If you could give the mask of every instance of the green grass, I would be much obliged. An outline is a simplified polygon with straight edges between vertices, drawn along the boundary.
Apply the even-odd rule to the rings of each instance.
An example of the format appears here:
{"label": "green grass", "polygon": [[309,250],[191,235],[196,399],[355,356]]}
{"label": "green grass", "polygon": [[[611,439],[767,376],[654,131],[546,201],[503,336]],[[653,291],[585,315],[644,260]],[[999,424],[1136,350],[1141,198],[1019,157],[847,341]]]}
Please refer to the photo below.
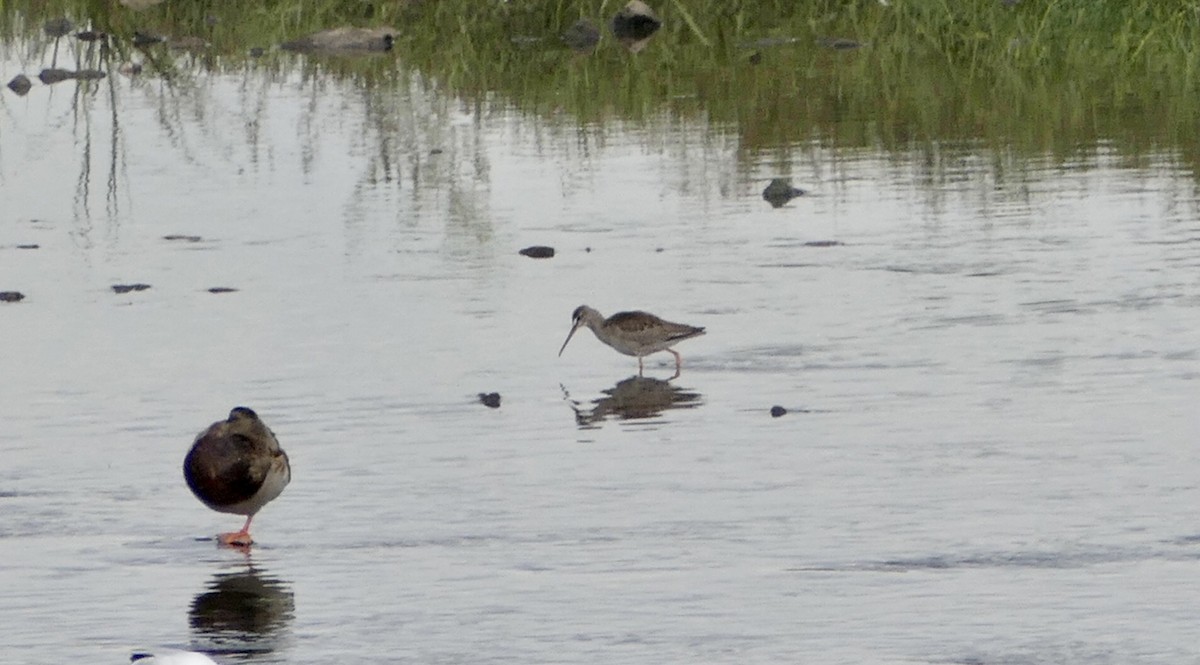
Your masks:
{"label": "green grass", "polygon": [[[245,66],[247,48],[275,44],[313,30],[340,25],[391,25],[402,32],[394,56],[362,63],[267,59],[260,66],[306,66],[380,86],[413,66],[435,85],[474,102],[499,100],[531,114],[566,114],[584,123],[649,120],[667,114],[706,121],[736,132],[747,155],[816,140],[835,145],[906,150],[919,143],[963,141],[1067,158],[1102,141],[1134,153],[1165,149],[1196,156],[1200,94],[1194,45],[1200,42],[1200,8],[1182,0],[1024,0],[1011,8],[998,0],[892,0],[888,7],[871,0],[656,0],[653,4],[666,25],[643,52],[629,55],[605,31],[598,49],[588,56],[574,55],[559,43],[557,35],[581,16],[603,23],[623,1],[509,0],[356,0],[231,2],[172,0],[143,12],[126,11],[109,0],[0,1],[0,34],[12,39],[14,26],[40,26],[44,19],[63,14],[122,36],[136,29],[203,36],[214,44],[200,66],[231,71]],[[860,50],[836,51],[816,43],[822,37],[846,37],[866,43]],[[765,37],[795,40],[772,46],[746,46]]]}

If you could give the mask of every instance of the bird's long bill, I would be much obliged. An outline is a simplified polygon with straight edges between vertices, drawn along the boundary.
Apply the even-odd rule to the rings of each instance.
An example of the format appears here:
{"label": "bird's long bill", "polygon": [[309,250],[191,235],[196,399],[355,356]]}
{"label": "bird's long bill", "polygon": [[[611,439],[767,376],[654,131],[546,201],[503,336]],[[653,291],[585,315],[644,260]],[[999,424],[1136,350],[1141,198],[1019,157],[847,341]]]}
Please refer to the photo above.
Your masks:
{"label": "bird's long bill", "polygon": [[567,345],[575,332],[580,328],[580,324],[576,322],[571,329],[558,354],[559,358]]}

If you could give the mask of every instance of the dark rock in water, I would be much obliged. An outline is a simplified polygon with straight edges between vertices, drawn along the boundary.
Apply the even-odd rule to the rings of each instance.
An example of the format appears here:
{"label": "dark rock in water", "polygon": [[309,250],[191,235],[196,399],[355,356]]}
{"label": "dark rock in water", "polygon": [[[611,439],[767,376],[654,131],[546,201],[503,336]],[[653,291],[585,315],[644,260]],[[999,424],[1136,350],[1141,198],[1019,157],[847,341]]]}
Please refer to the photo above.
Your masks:
{"label": "dark rock in water", "polygon": [[43,26],[44,31],[49,37],[58,38],[67,35],[74,27],[73,22],[64,16],[59,18],[51,19],[46,21]]}
{"label": "dark rock in water", "polygon": [[782,416],[787,413],[787,409],[779,405],[775,405],[770,409],[770,413],[772,417],[777,418]]}
{"label": "dark rock in water", "polygon": [[532,258],[536,258],[540,259],[547,258],[551,258],[555,255],[555,251],[553,247],[545,246],[530,246],[519,251],[519,254]]}
{"label": "dark rock in water", "polygon": [[201,236],[194,235],[174,234],[170,234],[162,237],[164,240],[175,241],[198,242],[202,240]]}
{"label": "dark rock in water", "polygon": [[434,148],[429,151],[429,155],[431,156],[440,155],[444,153],[444,150],[440,148]]}
{"label": "dark rock in water", "polygon": [[92,30],[79,31],[75,36],[79,40],[85,42],[92,42],[104,40],[109,36],[106,33]]}
{"label": "dark rock in water", "polygon": [[66,80],[76,79],[77,80],[93,80],[105,78],[106,74],[102,71],[98,70],[82,70],[74,71],[62,69],[45,69],[39,74],[39,78],[43,83],[48,85]]}
{"label": "dark rock in water", "polygon": [[491,393],[479,393],[478,396],[481,403],[491,408],[499,408],[501,403],[501,397],[499,393],[493,392]]}
{"label": "dark rock in water", "polygon": [[286,50],[301,52],[379,52],[391,50],[397,35],[396,31],[390,28],[361,28],[343,27],[316,32],[284,43],[279,46]]}
{"label": "dark rock in water", "polygon": [[660,29],[662,23],[650,7],[640,0],[631,0],[611,20],[610,27],[615,37],[623,42],[638,42],[647,39]]}
{"label": "dark rock in water", "polygon": [[25,298],[24,294],[16,291],[0,291],[0,302],[17,302]]}
{"label": "dark rock in water", "polygon": [[40,72],[39,78],[42,82],[47,85],[74,78],[74,72],[68,70],[52,68],[53,69],[45,69]]}
{"label": "dark rock in water", "polygon": [[237,292],[239,289],[228,287],[213,287],[206,290],[210,293],[219,294]]}
{"label": "dark rock in water", "polygon": [[850,50],[862,47],[864,44],[855,40],[844,38],[831,38],[827,37],[818,39],[817,43],[822,46],[836,50]]}
{"label": "dark rock in water", "polygon": [[142,291],[151,288],[150,285],[142,283],[135,283],[133,284],[124,284],[112,285],[112,290],[116,293],[121,294],[136,291]]}
{"label": "dark rock in water", "polygon": [[160,35],[138,31],[134,31],[132,38],[132,42],[135,47],[141,48],[165,42],[166,38]]}
{"label": "dark rock in water", "polygon": [[23,96],[28,93],[32,85],[30,80],[23,74],[18,74],[13,79],[8,82],[7,87],[19,96]]}
{"label": "dark rock in water", "polygon": [[804,194],[803,190],[792,187],[790,179],[777,178],[772,180],[764,190],[761,197],[775,208],[779,208],[791,200]]}
{"label": "dark rock in water", "polygon": [[194,36],[182,36],[172,38],[167,41],[168,48],[176,50],[201,51],[209,48],[210,43],[202,38]]}
{"label": "dark rock in water", "polygon": [[568,47],[577,52],[590,52],[596,45],[600,38],[600,29],[592,22],[586,19],[580,19],[568,28],[561,36],[562,40]]}
{"label": "dark rock in water", "polygon": [[35,244],[19,244],[15,246],[18,249],[24,249],[28,250],[39,249],[41,245]]}

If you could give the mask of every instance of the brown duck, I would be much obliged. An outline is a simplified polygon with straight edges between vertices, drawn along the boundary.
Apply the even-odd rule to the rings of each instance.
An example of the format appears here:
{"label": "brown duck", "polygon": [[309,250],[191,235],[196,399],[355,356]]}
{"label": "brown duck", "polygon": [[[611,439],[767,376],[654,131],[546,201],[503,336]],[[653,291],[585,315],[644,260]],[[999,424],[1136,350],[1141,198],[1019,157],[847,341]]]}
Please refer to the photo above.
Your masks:
{"label": "brown duck", "polygon": [[184,461],[183,472],[188,486],[198,499],[213,510],[247,516],[241,531],[219,534],[218,539],[222,544],[246,547],[253,543],[249,533],[251,521],[257,512],[281,493],[291,478],[289,460],[273,433],[251,409],[239,406],[232,409],[227,419],[215,422],[197,436]]}

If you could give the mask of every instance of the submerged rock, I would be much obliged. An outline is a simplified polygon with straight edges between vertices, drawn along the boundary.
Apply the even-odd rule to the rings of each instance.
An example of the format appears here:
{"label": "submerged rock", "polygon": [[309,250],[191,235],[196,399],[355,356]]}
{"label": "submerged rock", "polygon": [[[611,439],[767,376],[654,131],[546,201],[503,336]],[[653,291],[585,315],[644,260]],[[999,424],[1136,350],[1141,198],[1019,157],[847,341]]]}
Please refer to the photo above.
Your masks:
{"label": "submerged rock", "polygon": [[49,69],[45,69],[39,74],[39,78],[43,83],[48,85],[66,80],[95,80],[104,78],[106,74],[99,70],[82,70],[74,71],[62,69],[53,68]]}
{"label": "submerged rock", "polygon": [[343,27],[316,32],[281,44],[280,47],[286,50],[301,52],[342,52],[369,51],[379,52],[391,50],[398,32],[390,28],[363,28]]}
{"label": "submerged rock", "polygon": [[144,10],[161,3],[165,0],[118,0],[119,4],[134,10],[139,11]]}
{"label": "submerged rock", "polygon": [[481,403],[490,408],[499,408],[501,404],[501,397],[499,393],[493,392],[491,393],[479,393],[478,396]]}
{"label": "submerged rock", "polygon": [[112,285],[112,289],[115,293],[120,294],[136,291],[143,291],[152,287],[150,285],[142,283],[134,283],[132,284],[122,284]]}
{"label": "submerged rock", "polygon": [[545,246],[530,246],[519,251],[519,254],[527,257],[540,259],[551,258],[555,255],[555,251],[553,247]]}
{"label": "submerged rock", "polygon": [[202,38],[194,36],[182,36],[172,38],[167,41],[168,48],[176,50],[201,51],[210,47],[210,43]]}
{"label": "submerged rock", "polygon": [[7,87],[19,96],[23,96],[28,93],[28,92],[32,86],[31,81],[23,74],[18,74],[13,79],[8,82]]}
{"label": "submerged rock", "polygon": [[73,22],[64,16],[59,18],[51,19],[46,21],[43,26],[44,31],[49,37],[58,38],[67,35],[74,27]]}
{"label": "submerged rock", "polygon": [[777,418],[782,416],[787,413],[787,409],[778,405],[776,405],[770,408],[770,414],[773,418]]}
{"label": "submerged rock", "polygon": [[771,180],[762,193],[762,198],[769,203],[776,209],[784,205],[794,198],[801,196],[805,193],[803,190],[792,187],[790,179],[776,178]]}
{"label": "submerged rock", "polygon": [[610,27],[615,37],[619,40],[628,40],[639,41],[647,39],[661,28],[662,23],[650,7],[640,0],[632,0],[612,17]]}
{"label": "submerged rock", "polygon": [[16,291],[0,291],[0,302],[18,302],[25,298],[24,294]]}
{"label": "submerged rock", "polygon": [[42,83],[47,85],[74,78],[74,72],[64,69],[50,68],[41,71],[38,78]]}
{"label": "submerged rock", "polygon": [[165,42],[166,38],[160,35],[138,31],[134,31],[132,38],[132,42],[135,47],[141,48],[152,45]]}
{"label": "submerged rock", "polygon": [[862,47],[864,44],[855,40],[846,38],[839,38],[825,37],[817,40],[819,45],[836,50],[850,50]]}
{"label": "submerged rock", "polygon": [[585,19],[580,19],[570,26],[561,36],[563,42],[574,51],[582,53],[590,52],[597,44],[600,38],[600,29],[592,21]]}

